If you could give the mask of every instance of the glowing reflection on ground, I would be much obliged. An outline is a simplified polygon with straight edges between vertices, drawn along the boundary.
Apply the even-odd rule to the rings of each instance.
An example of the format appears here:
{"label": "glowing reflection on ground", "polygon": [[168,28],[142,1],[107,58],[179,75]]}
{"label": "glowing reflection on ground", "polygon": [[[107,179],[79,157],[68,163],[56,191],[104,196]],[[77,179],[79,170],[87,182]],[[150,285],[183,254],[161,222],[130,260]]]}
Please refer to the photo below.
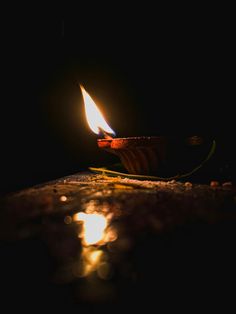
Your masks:
{"label": "glowing reflection on ground", "polygon": [[104,279],[109,279],[111,275],[111,266],[107,259],[107,255],[104,250],[105,245],[116,240],[117,238],[117,231],[111,225],[111,220],[112,216],[106,213],[108,211],[104,210],[101,212],[96,212],[96,207],[93,203],[89,203],[86,208],[85,212],[81,212],[77,213],[73,216],[73,221],[79,224],[82,224],[81,228],[77,237],[81,238],[82,250],[78,268],[76,272],[79,277],[85,277],[92,273],[96,271],[99,278]]}

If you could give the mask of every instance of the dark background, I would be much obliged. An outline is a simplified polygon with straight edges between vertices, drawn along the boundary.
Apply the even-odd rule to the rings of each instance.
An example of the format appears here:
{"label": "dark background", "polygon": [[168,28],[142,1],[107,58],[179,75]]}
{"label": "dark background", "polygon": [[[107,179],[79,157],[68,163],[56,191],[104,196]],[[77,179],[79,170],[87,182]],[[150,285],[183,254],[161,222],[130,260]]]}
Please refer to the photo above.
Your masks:
{"label": "dark background", "polygon": [[119,136],[152,135],[170,135],[174,136],[201,135],[218,140],[217,153],[208,166],[209,174],[207,181],[211,179],[230,180],[234,179],[234,145],[233,82],[232,78],[233,66],[231,61],[232,43],[220,26],[210,25],[208,29],[200,30],[200,23],[190,29],[186,23],[177,27],[150,19],[147,23],[138,19],[130,24],[127,20],[128,27],[120,19],[115,28],[110,28],[110,20],[101,27],[98,19],[91,25],[80,20],[81,11],[79,17],[50,15],[46,17],[26,14],[11,17],[2,23],[2,75],[3,89],[1,109],[2,126],[1,157],[1,189],[3,193],[16,190],[84,170],[89,166],[107,164],[117,160],[112,156],[98,150],[96,143],[97,136],[90,131],[85,120],[81,93],[75,82],[82,83],[102,109],[109,123]]}

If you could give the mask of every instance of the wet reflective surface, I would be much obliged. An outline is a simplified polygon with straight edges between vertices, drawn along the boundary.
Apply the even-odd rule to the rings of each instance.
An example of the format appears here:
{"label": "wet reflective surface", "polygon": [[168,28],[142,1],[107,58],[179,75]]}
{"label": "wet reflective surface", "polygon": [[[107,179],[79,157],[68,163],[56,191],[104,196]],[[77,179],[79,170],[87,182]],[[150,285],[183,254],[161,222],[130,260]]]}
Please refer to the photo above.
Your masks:
{"label": "wet reflective surface", "polygon": [[192,302],[201,301],[207,296],[211,301],[210,290],[214,296],[221,294],[227,285],[235,280],[234,242],[236,235],[235,188],[229,184],[211,187],[174,182],[141,182],[134,180],[116,179],[92,175],[77,175],[11,195],[2,201],[1,224],[1,259],[3,263],[1,270],[2,286],[5,292],[4,300],[8,301],[12,298],[20,304],[26,304],[28,297],[36,303],[67,306],[74,305],[87,312],[91,310],[102,314],[105,309],[120,312],[128,303],[137,310],[141,304],[154,304],[157,308],[162,304],[168,305],[169,299],[186,305],[186,298]]}

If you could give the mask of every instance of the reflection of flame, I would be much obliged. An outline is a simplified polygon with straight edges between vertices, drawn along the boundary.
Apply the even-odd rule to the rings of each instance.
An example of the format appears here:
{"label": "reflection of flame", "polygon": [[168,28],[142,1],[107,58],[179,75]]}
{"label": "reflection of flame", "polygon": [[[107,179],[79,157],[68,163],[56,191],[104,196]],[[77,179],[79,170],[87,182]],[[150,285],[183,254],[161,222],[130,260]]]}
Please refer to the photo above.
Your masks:
{"label": "reflection of flame", "polygon": [[103,240],[105,236],[105,235],[104,231],[107,226],[107,222],[106,218],[102,215],[98,214],[88,214],[81,212],[74,216],[74,219],[78,221],[82,221],[83,223],[83,228],[82,237],[85,245],[90,245],[95,244]]}
{"label": "reflection of flame", "polygon": [[[97,271],[98,276],[103,279],[109,278],[110,272],[110,265],[105,259],[106,254],[100,249],[94,245],[98,245],[100,246],[117,239],[117,234],[115,230],[110,226],[108,228],[108,223],[110,219],[109,214],[106,218],[103,214],[79,212],[73,216],[73,220],[79,222],[83,222],[83,227],[81,232],[79,236],[82,238],[82,246],[83,244],[78,274],[79,277],[83,277],[87,276],[93,272]],[[93,204],[89,204],[87,210],[91,210]]]}
{"label": "reflection of flame", "polygon": [[85,106],[85,110],[87,121],[91,129],[94,133],[99,134],[101,129],[110,134],[115,134],[114,132],[107,123],[104,118],[102,114],[98,108],[93,100],[83,87],[81,85],[81,89],[84,101]]}
{"label": "reflection of flame", "polygon": [[92,271],[96,270],[99,264],[104,253],[103,252],[103,251],[91,247],[89,248],[84,248],[83,253],[83,258],[84,260],[83,267],[81,275],[84,276],[86,276],[92,272]]}

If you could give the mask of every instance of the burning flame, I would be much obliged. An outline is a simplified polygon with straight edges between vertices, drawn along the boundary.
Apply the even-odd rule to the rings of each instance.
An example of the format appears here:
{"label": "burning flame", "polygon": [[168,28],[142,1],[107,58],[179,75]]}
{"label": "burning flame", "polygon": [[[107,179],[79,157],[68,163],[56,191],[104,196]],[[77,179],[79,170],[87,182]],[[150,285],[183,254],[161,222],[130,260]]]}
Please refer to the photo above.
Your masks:
{"label": "burning flame", "polygon": [[99,134],[101,130],[101,129],[110,134],[116,135],[115,134],[115,133],[110,127],[105,120],[102,114],[91,97],[90,96],[82,86],[80,86],[81,88],[85,106],[85,110],[87,121],[89,125],[89,126],[94,133]]}

